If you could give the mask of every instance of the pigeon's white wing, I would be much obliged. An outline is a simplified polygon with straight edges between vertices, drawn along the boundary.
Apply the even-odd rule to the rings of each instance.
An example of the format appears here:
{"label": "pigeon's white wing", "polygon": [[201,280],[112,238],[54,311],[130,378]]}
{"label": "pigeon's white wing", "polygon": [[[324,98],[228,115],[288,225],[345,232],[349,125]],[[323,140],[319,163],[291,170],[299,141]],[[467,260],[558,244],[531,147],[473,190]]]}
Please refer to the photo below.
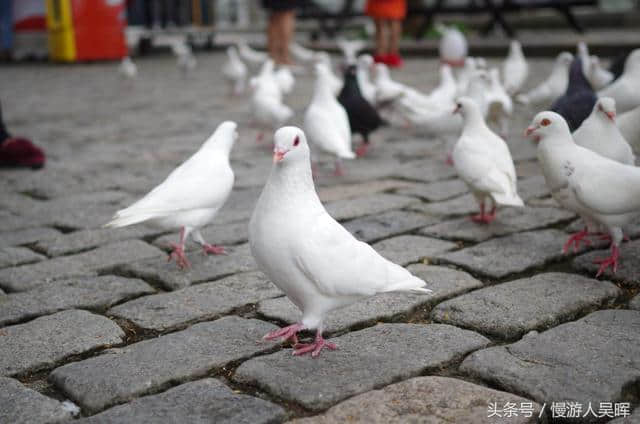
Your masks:
{"label": "pigeon's white wing", "polygon": [[574,158],[568,159],[563,166],[568,179],[569,188],[574,194],[577,200],[585,207],[604,215],[623,214],[640,210],[640,168],[622,164],[581,148],[581,153]]}
{"label": "pigeon's white wing", "polygon": [[293,254],[295,266],[326,296],[369,296],[378,293],[394,291],[412,291],[426,293],[426,289],[421,289],[425,283],[404,269],[379,255],[371,246],[356,239],[343,227],[324,211],[310,222],[314,223],[308,228],[309,234],[303,237],[296,237]]}
{"label": "pigeon's white wing", "polygon": [[507,193],[509,185],[504,183],[510,179],[508,175],[497,167],[494,161],[494,155],[491,149],[483,148],[482,144],[478,145],[477,141],[471,140],[466,140],[466,136],[462,136],[455,148],[453,152],[453,158],[456,170],[460,178],[477,191],[496,193]]}
{"label": "pigeon's white wing", "polygon": [[345,112],[343,117],[339,114],[337,109],[335,114],[324,108],[313,105],[311,105],[305,114],[304,123],[305,130],[311,142],[315,144],[323,150],[333,153],[341,157],[352,156],[350,140],[351,136],[347,117]]}

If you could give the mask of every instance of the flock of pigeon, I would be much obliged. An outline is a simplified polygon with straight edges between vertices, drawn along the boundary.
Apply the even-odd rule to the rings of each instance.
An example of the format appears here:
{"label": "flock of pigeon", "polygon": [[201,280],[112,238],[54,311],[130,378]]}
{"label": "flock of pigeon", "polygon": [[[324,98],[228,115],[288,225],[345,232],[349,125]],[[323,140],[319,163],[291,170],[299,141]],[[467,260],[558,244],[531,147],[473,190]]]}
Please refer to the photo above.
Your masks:
{"label": "flock of pigeon", "polygon": [[[480,213],[471,217],[478,224],[489,224],[495,219],[497,207],[525,207],[517,191],[517,176],[509,148],[504,140],[515,101],[544,110],[536,115],[525,133],[538,143],[538,158],[547,184],[555,201],[582,217],[586,228],[570,237],[563,247],[564,252],[590,242],[588,236],[600,233],[611,240],[611,255],[599,261],[598,277],[609,266],[616,272],[624,226],[640,215],[640,168],[635,167],[634,148],[640,151],[640,48],[627,55],[621,75],[606,70],[581,42],[576,57],[567,52],[559,53],[548,78],[529,92],[522,92],[529,68],[519,42],[513,40],[502,68],[489,69],[483,58],[457,57],[455,53],[441,54],[440,83],[428,94],[393,80],[384,64],[374,64],[370,55],[357,55],[364,43],[342,40],[339,44],[344,54],[343,79],[335,75],[330,56],[292,43],[291,52],[299,63],[315,70],[314,93],[304,115],[303,129],[285,125],[294,113],[283,101],[296,82],[290,67],[277,68],[265,53],[253,50],[245,42],[229,47],[222,73],[229,82],[230,94],[239,95],[249,88],[252,120],[263,131],[274,131],[273,166],[249,223],[249,241],[252,254],[260,268],[303,313],[300,322],[267,334],[264,338],[291,340],[295,355],[310,353],[315,357],[324,349],[337,348],[321,336],[326,313],[377,293],[392,292],[430,293],[426,283],[378,254],[374,249],[354,237],[326,212],[315,191],[310,147],[335,156],[335,175],[344,173],[342,161],[366,155],[370,134],[382,125],[409,126],[446,143],[449,162],[476,198]],[[233,188],[234,176],[228,157],[237,137],[237,123],[226,120],[200,149],[147,195],[129,207],[117,212],[107,226],[118,227],[144,222],[180,232],[180,239],[169,256],[182,268],[190,266],[183,249],[189,234],[207,253],[224,254],[224,248],[206,243],[199,230],[213,220]],[[179,68],[186,71],[197,64],[189,49],[174,47]],[[300,344],[297,335],[301,330],[317,330],[314,341]],[[353,134],[359,134],[362,140],[357,150],[352,150]],[[136,66],[126,58],[120,68]],[[250,79],[249,68],[260,70]]]}

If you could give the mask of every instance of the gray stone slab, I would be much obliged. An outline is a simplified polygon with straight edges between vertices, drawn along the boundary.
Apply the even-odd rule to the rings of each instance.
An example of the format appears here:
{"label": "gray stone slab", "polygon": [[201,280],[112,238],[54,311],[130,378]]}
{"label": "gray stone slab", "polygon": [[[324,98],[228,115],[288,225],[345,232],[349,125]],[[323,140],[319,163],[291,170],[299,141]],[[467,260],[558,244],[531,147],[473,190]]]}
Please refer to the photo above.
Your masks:
{"label": "gray stone slab", "polygon": [[142,295],[153,293],[154,289],[141,280],[110,276],[53,281],[35,290],[10,294],[0,299],[0,326],[11,324],[39,316],[53,313],[67,309],[97,309],[104,310],[120,301]]}
{"label": "gray stone slab", "polygon": [[34,243],[43,240],[49,239],[61,235],[60,231],[46,227],[35,227],[33,228],[28,228],[12,231],[5,231],[0,233],[0,247],[17,246]]}
{"label": "gray stone slab", "polygon": [[[429,376],[414,378],[359,395],[338,404],[323,414],[317,416],[290,421],[289,424],[339,424],[347,422],[353,424],[424,423],[456,423],[479,424],[510,423],[533,424],[538,422],[541,405],[516,395],[491,389],[458,379],[445,377]],[[500,418],[496,416],[490,417],[487,411],[490,404],[496,404],[498,410],[508,403],[516,405],[516,416]],[[527,414],[518,413],[523,403],[530,404],[531,408]]]}
{"label": "gray stone slab", "polygon": [[218,380],[208,378],[197,381],[183,384],[159,394],[147,396],[133,401],[124,405],[119,405],[91,417],[77,421],[84,424],[96,423],[105,424],[153,423],[157,424],[170,423],[208,424],[212,423],[223,424],[249,423],[264,424],[273,424],[281,422],[286,416],[284,409],[270,402],[244,394],[237,394]]}
{"label": "gray stone slab", "polygon": [[432,202],[438,202],[456,197],[469,192],[468,187],[461,179],[454,179],[425,184],[416,184],[411,187],[398,190],[396,193],[413,196]]}
{"label": "gray stone slab", "polygon": [[[625,284],[634,287],[640,287],[640,239],[620,244],[620,255],[618,261],[617,273],[613,273],[611,266],[603,272],[602,277],[607,279]],[[586,253],[575,258],[572,263],[573,267],[578,270],[585,271],[594,275],[597,273],[600,265],[593,262],[594,260],[602,258],[609,257],[611,253],[610,249],[608,249],[594,251]]]}
{"label": "gray stone slab", "polygon": [[[241,222],[222,224],[215,224],[205,227],[201,231],[203,237],[208,243],[222,246],[233,245],[248,241],[248,222],[242,220]],[[178,243],[179,233],[169,234],[154,240],[153,244],[162,249],[170,250],[170,243]],[[201,249],[201,247],[190,239],[185,248],[189,251]]]}
{"label": "gray stone slab", "polygon": [[0,377],[0,422],[10,424],[58,423],[71,418],[71,414],[63,408],[61,403],[58,401],[43,395],[22,385],[19,381],[5,377]]}
{"label": "gray stone slab", "polygon": [[200,284],[172,292],[143,297],[124,303],[109,310],[107,314],[127,319],[142,328],[163,331],[180,327],[193,322],[211,319],[217,316],[229,313],[235,309],[249,304],[253,304],[265,299],[282,296],[282,292],[276,287],[260,272],[236,274],[210,283]]}
{"label": "gray stone slab", "polygon": [[368,242],[377,241],[392,236],[406,233],[421,227],[435,222],[435,219],[419,213],[402,211],[390,211],[378,215],[374,215],[355,219],[344,223],[345,228],[353,234],[357,238],[363,241]]}
{"label": "gray stone slab", "polygon": [[430,216],[439,217],[444,217],[464,215],[475,213],[479,211],[477,203],[474,197],[470,194],[466,194],[461,196],[440,202],[424,203],[410,206],[408,209],[426,214]]}
{"label": "gray stone slab", "polygon": [[38,262],[46,259],[46,257],[36,253],[25,247],[4,247],[0,249],[0,268],[14,267],[16,266]]}
{"label": "gray stone slab", "polygon": [[402,235],[383,240],[371,246],[383,256],[393,262],[404,266],[410,263],[417,262],[421,259],[451,250],[458,246],[454,243],[440,240],[435,238],[410,235]]}
{"label": "gray stone slab", "polygon": [[[340,332],[350,329],[374,325],[380,321],[392,321],[407,320],[414,314],[425,315],[431,307],[441,301],[482,286],[480,282],[464,272],[444,267],[417,264],[407,267],[412,273],[426,282],[429,289],[434,291],[429,295],[421,295],[405,293],[391,293],[376,295],[335,311],[328,315],[324,322],[324,331],[328,334]],[[301,318],[301,312],[286,296],[262,301],[258,305],[257,312],[269,319],[274,319],[291,324],[298,322]]]}
{"label": "gray stone slab", "polygon": [[473,332],[446,325],[436,324],[425,325],[415,324],[381,324],[374,327],[346,334],[331,340],[339,345],[336,351],[325,351],[315,358],[308,356],[292,357],[291,350],[285,349],[270,355],[257,357],[243,363],[236,371],[233,380],[240,383],[253,385],[287,401],[293,401],[311,410],[322,410],[348,397],[403,379],[414,377],[430,370],[442,368],[458,360],[469,352],[488,345],[489,340]]}
{"label": "gray stone slab", "polygon": [[546,185],[544,177],[540,172],[538,175],[533,176],[522,179],[518,181],[517,186],[519,196],[526,202],[538,198],[550,196],[550,191]]}
{"label": "gray stone slab", "polygon": [[141,278],[148,281],[153,281],[161,284],[169,290],[177,290],[194,284],[213,280],[236,273],[256,270],[257,266],[250,252],[248,244],[227,247],[228,255],[210,255],[206,256],[199,252],[186,255],[192,266],[186,269],[180,269],[173,261],[159,260],[155,259],[128,264],[120,267],[120,272],[130,276]]}
{"label": "gray stone slab", "polygon": [[419,160],[411,161],[395,169],[392,176],[417,181],[431,182],[449,179],[457,175],[454,167],[452,167],[444,163],[444,160],[432,159],[428,159],[424,160]]}
{"label": "gray stone slab", "polygon": [[640,295],[637,295],[630,301],[629,306],[632,309],[639,310],[640,312]]}
{"label": "gray stone slab", "polygon": [[551,229],[519,233],[489,240],[468,248],[438,256],[438,260],[454,264],[470,270],[476,273],[495,278],[501,278],[511,274],[522,272],[528,269],[541,266],[562,256],[561,249],[562,243],[567,235],[561,231]]}
{"label": "gray stone slab", "polygon": [[480,289],[441,303],[435,307],[430,316],[435,321],[458,326],[505,339],[518,338],[532,330],[543,330],[569,320],[603,306],[608,306],[618,297],[622,295],[622,291],[610,282],[595,280],[573,274],[553,272],[541,274]]}
{"label": "gray stone slab", "polygon": [[94,229],[80,230],[39,241],[35,244],[34,248],[52,257],[72,254],[84,251],[103,245],[115,242],[139,238],[143,238],[152,237],[163,233],[167,231],[141,225],[137,225],[123,228],[109,229],[104,228]]}
{"label": "gray stone slab", "polygon": [[120,343],[126,334],[112,321],[104,317],[80,310],[69,310],[38,318],[27,323],[7,327],[0,329],[0,375],[13,376],[33,372],[52,367],[69,356],[83,353],[98,348]]}
{"label": "gray stone slab", "polygon": [[502,236],[518,232],[531,230],[561,223],[575,218],[575,214],[565,210],[556,208],[532,207],[525,208],[511,208],[499,211],[495,220],[489,224],[479,224],[472,221],[467,217],[443,222],[420,230],[420,234],[453,240],[460,240],[474,242],[481,242],[497,236]]}
{"label": "gray stone slab", "polygon": [[[519,393],[538,402],[550,404],[558,399],[579,402],[586,406],[591,401],[595,406],[604,401],[617,402],[631,399],[640,376],[640,368],[636,365],[640,352],[640,311],[618,310],[604,310],[595,312],[577,321],[563,324],[541,333],[532,332],[516,343],[504,346],[493,347],[475,352],[466,358],[460,368],[463,372],[491,383],[496,387]],[[587,417],[583,421],[598,421],[593,418]]]}
{"label": "gray stone slab", "polygon": [[275,329],[273,325],[262,321],[232,317],[226,317],[215,321],[196,324],[183,331],[136,343],[123,348],[113,349],[102,355],[81,361],[68,364],[54,370],[48,379],[89,412],[97,412],[115,404],[127,402],[138,396],[161,391],[174,382],[182,382],[209,374],[212,370],[221,368],[231,362],[246,358],[273,348],[276,342],[258,342],[266,333]]}
{"label": "gray stone slab", "polygon": [[215,218],[214,223],[219,224],[242,221],[246,221],[250,219],[257,201],[261,192],[265,179],[260,185],[260,187],[250,189],[238,190],[233,190],[225,204]]}
{"label": "gray stone slab", "polygon": [[140,240],[128,240],[106,245],[90,251],[74,255],[55,258],[30,265],[24,265],[0,270],[0,285],[10,291],[25,291],[57,279],[90,276],[99,271],[111,270],[118,265],[148,258],[155,258],[156,263],[164,263],[164,252]]}
{"label": "gray stone slab", "polygon": [[336,220],[341,221],[351,219],[368,215],[372,215],[396,209],[402,209],[412,204],[419,203],[419,200],[412,197],[381,193],[377,193],[369,196],[339,200],[327,203],[325,206],[329,214]]}
{"label": "gray stone slab", "polygon": [[357,183],[347,184],[339,184],[317,188],[319,198],[324,202],[329,202],[368,195],[395,189],[403,188],[413,184],[403,180],[385,179],[380,180],[374,180]]}

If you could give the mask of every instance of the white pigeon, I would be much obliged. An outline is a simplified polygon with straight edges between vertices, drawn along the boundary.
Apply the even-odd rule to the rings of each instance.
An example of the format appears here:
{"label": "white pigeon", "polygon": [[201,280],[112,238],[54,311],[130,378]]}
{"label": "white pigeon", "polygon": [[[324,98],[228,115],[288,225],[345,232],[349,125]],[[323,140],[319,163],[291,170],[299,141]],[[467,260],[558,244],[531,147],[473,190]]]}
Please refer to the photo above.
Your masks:
{"label": "white pigeon", "polygon": [[509,52],[503,64],[502,70],[503,84],[507,93],[512,96],[516,95],[522,88],[528,76],[528,65],[524,56],[520,42],[516,40],[512,40],[510,43]]}
{"label": "white pigeon", "polygon": [[190,46],[183,40],[179,40],[172,43],[172,50],[176,58],[176,63],[179,70],[185,75],[189,72],[194,70],[197,66],[197,61],[192,51]]}
{"label": "white pigeon", "polygon": [[483,57],[477,57],[475,58],[476,64],[476,68],[482,70],[488,70],[488,65],[486,61]]}
{"label": "white pigeon", "polygon": [[579,41],[577,45],[576,51],[577,57],[581,59],[582,69],[583,73],[588,80],[590,75],[590,70],[591,56],[590,56],[587,44],[583,41]]}
{"label": "white pigeon", "polygon": [[273,130],[280,127],[286,122],[293,117],[294,112],[290,107],[283,103],[281,89],[274,75],[274,65],[272,60],[268,59],[263,65],[260,74],[250,80],[250,84],[253,90],[250,106],[253,119],[253,123],[261,129],[257,136],[257,141],[261,141],[264,134],[262,130],[266,129]]}
{"label": "white pigeon", "polygon": [[372,57],[368,54],[365,54],[358,56],[357,61],[356,76],[359,88],[362,95],[370,104],[375,105],[376,103],[376,87],[371,80],[370,73],[374,62]]}
{"label": "white pigeon", "polygon": [[242,40],[237,43],[238,52],[241,58],[245,61],[252,66],[256,67],[262,65],[269,57],[267,53],[255,50],[248,45],[246,41]]}
{"label": "white pigeon", "polygon": [[596,101],[592,112],[574,132],[573,137],[576,143],[603,156],[624,164],[631,165],[635,165],[635,158],[631,147],[621,134],[615,122],[616,118],[616,107],[615,102],[612,98],[606,97],[602,97]]}
{"label": "white pigeon", "polygon": [[440,78],[438,86],[428,94],[428,98],[435,103],[451,103],[455,98],[457,91],[457,85],[451,67],[447,64],[442,64],[439,69]]}
{"label": "white pigeon", "polygon": [[640,105],[640,49],[635,49],[630,53],[625,62],[624,70],[621,76],[608,86],[598,92],[598,97],[612,97],[616,102],[618,113],[623,113],[632,109]]}
{"label": "white pigeon", "polygon": [[237,48],[234,46],[229,46],[226,51],[228,57],[227,60],[224,64],[222,70],[223,75],[230,85],[231,90],[229,91],[234,95],[239,95],[243,93],[245,89],[247,74],[248,76],[248,70],[246,65],[241,60],[238,54]]}
{"label": "white pigeon", "polygon": [[600,264],[597,277],[610,265],[616,273],[619,256],[619,245],[623,238],[622,227],[637,217],[640,211],[640,168],[622,164],[577,145],[572,137],[566,121],[558,113],[546,111],[536,115],[525,133],[539,141],[538,150],[538,157],[546,182],[554,199],[563,206],[577,213],[585,219],[587,228],[571,236],[564,246],[565,252],[572,243],[578,245],[589,233],[591,224],[596,223],[606,227],[611,239],[611,256],[595,262]]}
{"label": "white pigeon", "polygon": [[513,111],[513,103],[511,98],[507,93],[500,81],[499,69],[495,68],[489,69],[489,82],[488,89],[485,93],[484,97],[488,108],[488,112],[487,120],[495,125],[499,132],[503,137],[507,137],[509,126],[509,121]]}
{"label": "white pigeon", "polygon": [[366,47],[366,42],[363,40],[348,40],[343,38],[339,38],[336,43],[342,52],[344,57],[344,61],[346,65],[352,65],[356,64],[357,60],[358,53]]}
{"label": "white pigeon", "polygon": [[336,156],[335,175],[339,176],[343,174],[341,159],[353,159],[357,156],[352,150],[351,130],[347,114],[344,108],[338,101],[332,91],[329,71],[323,63],[315,64],[316,79],[313,97],[304,117],[304,129],[311,143],[326,152]]}
{"label": "white pigeon", "polygon": [[332,92],[337,96],[341,90],[343,85],[342,81],[333,71],[333,67],[330,55],[326,52],[322,51],[316,53],[315,57],[316,59],[316,63],[321,63],[325,64],[331,76],[331,82],[330,84],[332,88]]}
{"label": "white pigeon", "polygon": [[389,69],[385,64],[377,63],[375,66],[375,77],[374,82],[376,89],[376,103],[383,103],[392,101],[398,99],[406,94],[406,86],[391,79]]}
{"label": "white pigeon", "polygon": [[439,44],[439,54],[441,62],[456,67],[463,66],[468,53],[468,44],[464,35],[454,26],[448,26],[440,25],[435,28],[442,34]]}
{"label": "white pigeon", "polygon": [[640,106],[637,107],[620,115],[617,119],[618,128],[625,139],[632,147],[637,154],[640,154]]}
{"label": "white pigeon", "polygon": [[598,57],[596,56],[591,56],[590,59],[589,74],[587,74],[587,78],[591,84],[594,90],[599,90],[605,87],[613,81],[614,77],[613,73],[603,67]]}
{"label": "white pigeon", "polygon": [[[472,221],[480,223],[490,223],[495,219],[497,206],[504,206],[523,207],[524,203],[517,193],[517,179],[514,164],[508,147],[504,140],[491,131],[484,121],[479,107],[472,98],[462,97],[457,100],[457,106],[454,113],[458,112],[462,114],[464,122],[462,133],[453,150],[452,157],[455,169],[459,176],[468,186],[479,204],[480,214],[472,216]],[[492,204],[491,211],[487,214],[486,207],[486,198],[491,200]]]}
{"label": "white pigeon", "polygon": [[136,64],[135,64],[128,55],[122,59],[118,70],[121,75],[126,78],[131,79],[135,78],[138,72]]}
{"label": "white pigeon", "polygon": [[315,62],[316,58],[316,52],[312,50],[306,48],[298,43],[294,41],[289,44],[289,51],[298,62],[305,63],[311,63]]}
{"label": "white pigeon", "polygon": [[291,70],[288,66],[281,66],[275,71],[274,76],[282,93],[286,95],[291,93],[294,87],[295,83],[295,79]]}
{"label": "white pigeon", "polygon": [[180,230],[180,242],[172,245],[173,251],[169,257],[174,259],[181,269],[190,265],[184,253],[185,242],[191,233],[195,242],[201,245],[205,253],[224,254],[224,247],[207,244],[200,233],[200,228],[210,223],[226,201],[232,189],[234,181],[234,174],[229,162],[229,155],[237,136],[237,123],[225,120],[191,157],[170,173],[166,179],[141,199],[130,206],[117,212],[106,227],[122,227],[142,222],[146,222],[167,230]]}
{"label": "white pigeon", "polygon": [[464,66],[459,70],[457,78],[457,96],[463,96],[467,94],[468,86],[471,78],[478,68],[476,62],[475,58],[471,57],[467,57],[464,62]]}
{"label": "white pigeon", "polygon": [[[314,187],[310,163],[310,152],[304,132],[297,127],[283,127],[276,132],[272,170],[257,203],[249,224],[249,241],[251,252],[259,267],[267,276],[303,312],[300,322],[266,334],[265,339],[291,339],[294,343],[294,356],[309,353],[316,357],[323,348],[336,349],[335,345],[322,337],[324,319],[329,312],[378,293],[399,292],[427,294],[432,292],[425,288],[426,283],[402,267],[391,262],[381,256],[367,244],[359,241],[328,214],[319,199]],[[313,342],[306,344],[298,343],[297,333],[305,329],[317,331]]]}
{"label": "white pigeon", "polygon": [[466,97],[470,97],[479,107],[484,119],[487,119],[489,111],[489,104],[487,100],[487,95],[490,90],[491,79],[487,71],[483,70],[476,70],[471,74],[467,88]]}
{"label": "white pigeon", "polygon": [[573,55],[568,52],[561,52],[556,58],[550,75],[540,84],[525,94],[518,95],[516,99],[519,103],[539,105],[546,107],[550,106],[556,99],[564,94],[568,85],[568,80],[569,68],[573,60]]}

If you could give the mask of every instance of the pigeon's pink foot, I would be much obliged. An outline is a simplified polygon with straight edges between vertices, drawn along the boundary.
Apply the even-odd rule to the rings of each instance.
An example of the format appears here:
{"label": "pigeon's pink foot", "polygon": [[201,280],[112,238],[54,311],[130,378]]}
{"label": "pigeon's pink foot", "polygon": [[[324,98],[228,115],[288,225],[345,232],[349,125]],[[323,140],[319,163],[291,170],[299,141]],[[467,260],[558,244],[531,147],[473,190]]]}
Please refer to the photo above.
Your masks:
{"label": "pigeon's pink foot", "polygon": [[294,344],[298,343],[297,333],[305,327],[301,324],[297,323],[292,325],[272,331],[267,334],[262,338],[265,340],[270,340],[281,339],[284,341],[291,339]]}
{"label": "pigeon's pink foot", "polygon": [[599,270],[596,275],[596,278],[600,276],[610,265],[614,274],[616,273],[617,269],[618,262],[619,256],[619,249],[617,245],[612,245],[611,250],[611,256],[606,258],[597,259],[592,263],[600,264]]}
{"label": "pigeon's pink foot", "polygon": [[184,250],[184,244],[179,244],[171,243],[170,245],[173,250],[168,257],[168,261],[175,260],[179,268],[184,269],[190,267],[190,264],[185,255]]}
{"label": "pigeon's pink foot", "polygon": [[[599,240],[612,242],[610,241],[612,241],[611,235],[607,233],[599,233],[599,237],[598,235]],[[628,235],[624,235],[623,237],[623,241],[630,241],[630,239]]]}
{"label": "pigeon's pink foot", "polygon": [[485,224],[490,224],[495,218],[496,217],[491,215],[485,214],[477,214],[479,215],[475,215],[471,216],[471,220],[476,223]]}
{"label": "pigeon's pink foot", "polygon": [[344,171],[342,165],[339,163],[341,162],[336,162],[335,169],[333,175],[339,177],[344,176]]}
{"label": "pigeon's pink foot", "polygon": [[337,350],[337,345],[331,342],[326,341],[321,334],[317,334],[314,342],[307,344],[294,344],[294,350],[293,355],[296,356],[303,355],[310,352],[312,357],[317,357],[324,347],[331,350]]}
{"label": "pigeon's pink foot", "polygon": [[207,254],[222,255],[226,255],[227,253],[224,247],[222,246],[213,245],[209,244],[203,244],[202,247],[204,253]]}
{"label": "pigeon's pink foot", "polygon": [[445,164],[446,164],[450,166],[454,166],[454,164],[453,159],[451,153],[447,154],[447,159],[446,157]]}
{"label": "pigeon's pink foot", "polygon": [[586,228],[581,231],[571,235],[563,246],[562,250],[564,254],[567,254],[573,244],[574,253],[576,253],[580,247],[580,243],[583,242],[588,246],[592,244],[590,240],[586,237],[588,236],[588,232]]}
{"label": "pigeon's pink foot", "polygon": [[356,150],[355,152],[357,157],[362,157],[366,155],[369,149],[369,144],[367,143],[362,143]]}
{"label": "pigeon's pink foot", "polygon": [[261,144],[264,138],[264,132],[260,131],[257,135],[256,139],[256,143]]}

